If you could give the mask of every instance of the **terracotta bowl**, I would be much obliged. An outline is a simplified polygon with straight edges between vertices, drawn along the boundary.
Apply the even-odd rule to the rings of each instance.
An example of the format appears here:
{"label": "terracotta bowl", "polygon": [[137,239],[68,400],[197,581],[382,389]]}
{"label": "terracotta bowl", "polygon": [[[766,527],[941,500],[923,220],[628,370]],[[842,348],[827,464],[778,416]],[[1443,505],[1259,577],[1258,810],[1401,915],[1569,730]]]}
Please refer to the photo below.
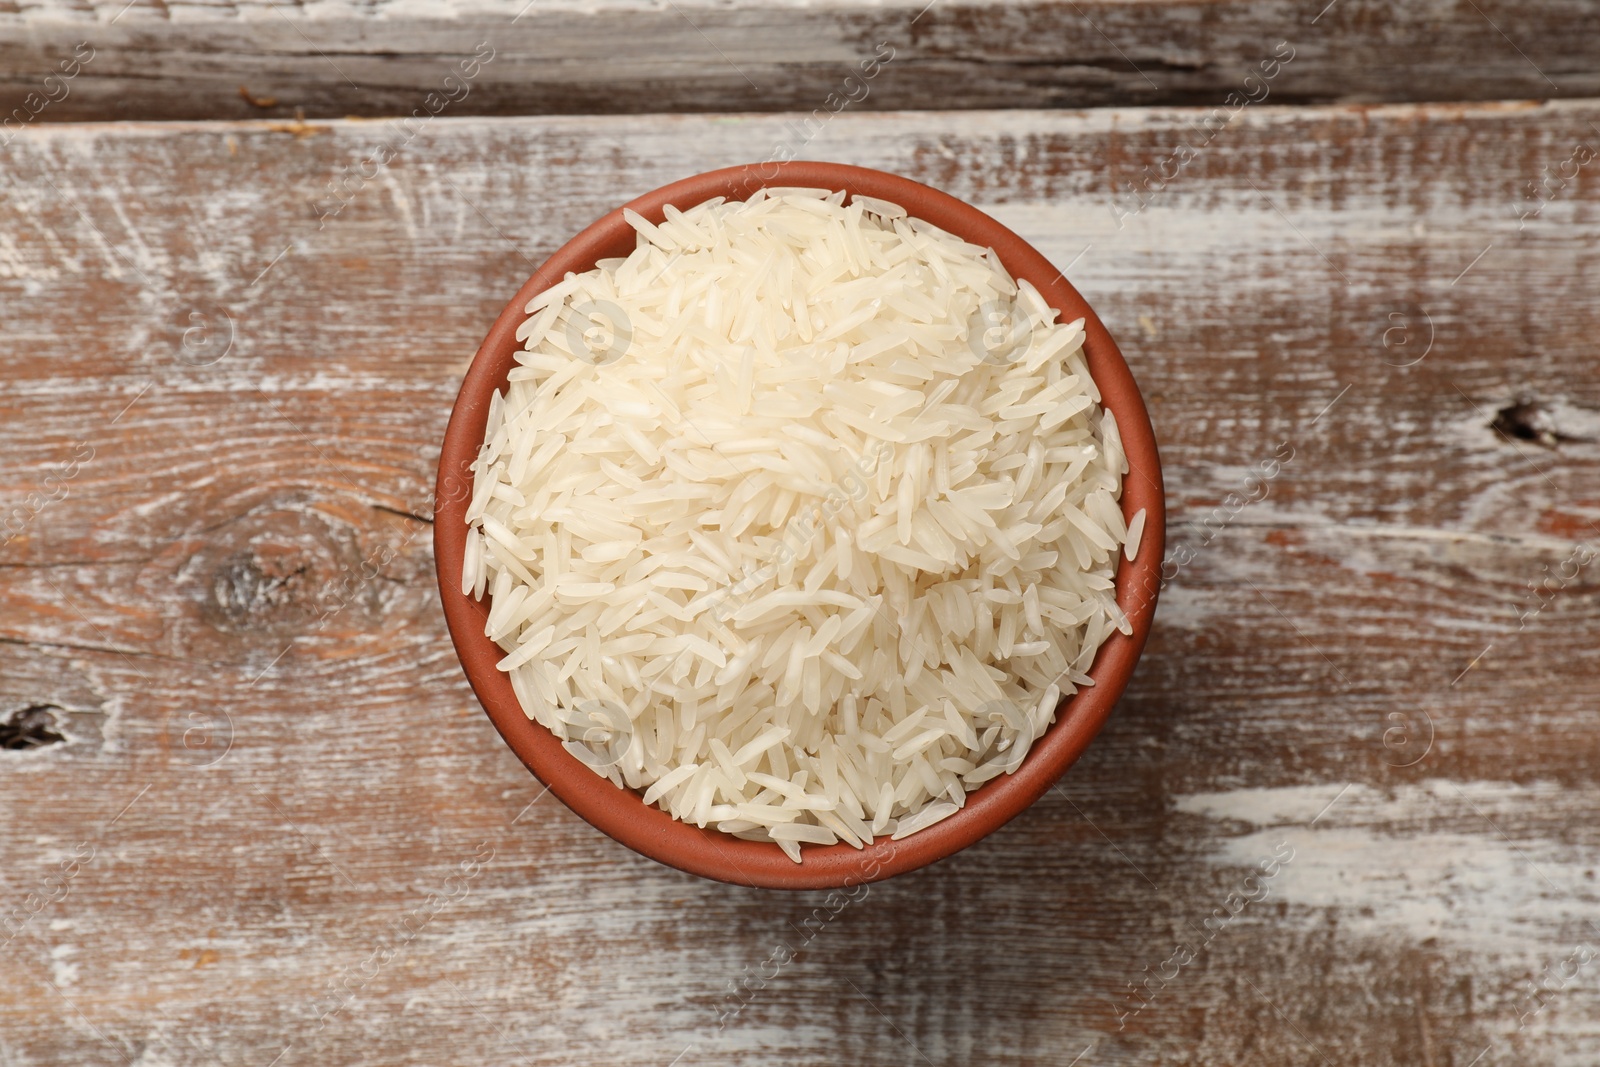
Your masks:
{"label": "terracotta bowl", "polygon": [[860,851],[845,844],[803,847],[803,864],[793,863],[775,844],[747,841],[679,821],[602,778],[567,753],[551,732],[526,717],[506,676],[494,666],[504,653],[483,634],[489,606],[460,592],[472,463],[483,440],[491,393],[504,388],[519,345],[514,336],[528,300],[571,272],[589,271],[602,258],[626,256],[635,246],[635,234],[618,207],[588,227],[557,251],[511,299],[487,335],[465,378],[446,431],[439,470],[434,535],[441,597],[450,632],[468,679],[499,733],[524,764],[572,810],[622,844],[667,865],[702,876],[748,886],[807,889],[853,886],[916,869],[969,846],[1013,818],[1055,783],[1101,729],[1131,675],[1151,628],[1164,549],[1164,502],[1156,442],[1137,385],[1110,334],[1076,289],[1032,246],[980,210],[935,189],[893,174],[832,163],[799,161],[730,168],[686,178],[646,194],[626,205],[657,224],[663,221],[665,204],[685,209],[716,196],[744,199],[763,186],[824,187],[887,200],[965,240],[994,249],[1014,277],[1029,280],[1066,321],[1084,317],[1087,364],[1119,426],[1130,466],[1121,503],[1125,517],[1144,508],[1148,520],[1136,561],[1121,560],[1117,576],[1118,602],[1131,620],[1132,636],[1114,633],[1099,651],[1090,672],[1096,683],[1068,699],[1016,772],[993,779],[969,795],[964,808],[936,825],[896,842],[883,836]]}

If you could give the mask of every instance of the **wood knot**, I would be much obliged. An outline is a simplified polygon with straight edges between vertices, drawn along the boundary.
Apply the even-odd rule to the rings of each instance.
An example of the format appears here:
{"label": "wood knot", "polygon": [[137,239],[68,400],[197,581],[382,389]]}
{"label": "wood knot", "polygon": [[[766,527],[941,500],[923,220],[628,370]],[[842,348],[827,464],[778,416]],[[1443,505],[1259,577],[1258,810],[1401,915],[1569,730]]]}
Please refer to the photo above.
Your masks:
{"label": "wood knot", "polygon": [[340,582],[340,576],[359,568],[361,558],[354,531],[316,511],[276,510],[248,514],[214,532],[188,570],[203,584],[200,593],[202,613],[214,628],[229,633],[271,633],[302,632],[329,614],[330,609],[347,610],[361,599]]}
{"label": "wood knot", "polygon": [[1508,439],[1531,441],[1553,448],[1558,442],[1553,416],[1538,400],[1520,399],[1514,403],[1499,409],[1490,427]]}
{"label": "wood knot", "polygon": [[53,704],[34,704],[16,711],[0,722],[0,750],[21,751],[62,743],[66,740],[55,714],[64,710]]}
{"label": "wood knot", "polygon": [[241,553],[229,558],[213,577],[213,592],[218,605],[231,622],[240,623],[255,616],[278,614],[304,596],[311,564],[291,554],[270,551]]}
{"label": "wood knot", "polygon": [[1490,427],[1505,439],[1513,441],[1530,441],[1543,447],[1553,449],[1563,442],[1581,442],[1593,440],[1591,438],[1564,432],[1558,428],[1556,415],[1552,407],[1538,400],[1524,397],[1509,405],[1499,409]]}

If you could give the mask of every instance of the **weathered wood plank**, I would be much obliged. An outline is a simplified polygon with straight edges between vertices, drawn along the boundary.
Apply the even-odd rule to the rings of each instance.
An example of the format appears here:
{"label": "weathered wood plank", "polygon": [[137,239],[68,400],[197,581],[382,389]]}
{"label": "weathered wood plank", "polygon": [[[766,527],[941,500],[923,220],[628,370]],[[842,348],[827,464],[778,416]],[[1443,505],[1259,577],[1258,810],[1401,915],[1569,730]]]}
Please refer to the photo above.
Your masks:
{"label": "weathered wood plank", "polygon": [[[701,0],[663,5],[644,0],[572,3],[537,0],[381,0],[355,5],[320,0],[287,6],[259,0],[172,5],[159,0],[6,0],[0,8],[0,111],[38,112],[38,120],[279,118],[404,115],[440,108],[427,94],[437,92],[451,115],[819,110],[819,120],[840,109],[1065,108],[1122,105],[1219,105],[1234,91],[1279,102],[1541,99],[1600,95],[1600,13],[1583,0],[1463,3],[1439,0],[1397,6],[1377,0],[1036,0],[1010,4],[976,0],[731,4]],[[1284,41],[1294,60],[1270,81],[1248,78]],[[73,69],[77,77],[44,85],[47,74]],[[463,60],[472,63],[468,81],[458,80]]]}
{"label": "weathered wood plank", "polygon": [[[1576,144],[1599,145],[1600,104],[1244,110],[1161,189],[1140,179],[1193,134],[1198,112],[843,114],[816,139],[811,154],[900,171],[973,200],[1036,242],[1084,291],[1118,337],[1150,399],[1170,485],[1172,578],[1146,658],[1116,717],[1059,789],[982,845],[829,914],[823,894],[777,895],[705,883],[640,860],[551,802],[495,737],[461,678],[437,611],[425,517],[438,440],[464,365],[496,311],[541,257],[609,206],[677,175],[763,156],[790,116],[452,120],[434,122],[318,228],[329,177],[368,156],[388,126],[334,121],[294,135],[259,124],[40,127],[13,143],[0,188],[11,224],[0,234],[0,521],[22,520],[0,552],[0,713],[46,706],[67,742],[0,754],[1,871],[0,1063],[672,1063],[1073,1063],[1256,1065],[1586,1064],[1600,1054],[1600,969],[1565,962],[1600,943],[1595,917],[1598,586],[1592,565],[1534,592],[1600,530],[1600,374],[1593,363],[1600,196],[1588,166],[1559,178]],[[1488,423],[1524,395],[1550,407],[1555,447],[1504,439]],[[1281,846],[1295,850],[1270,879],[1244,880]],[[777,972],[766,962],[782,944],[801,954]],[[1563,183],[1523,196],[1545,167]],[[1225,918],[1256,885],[1267,895]]]}

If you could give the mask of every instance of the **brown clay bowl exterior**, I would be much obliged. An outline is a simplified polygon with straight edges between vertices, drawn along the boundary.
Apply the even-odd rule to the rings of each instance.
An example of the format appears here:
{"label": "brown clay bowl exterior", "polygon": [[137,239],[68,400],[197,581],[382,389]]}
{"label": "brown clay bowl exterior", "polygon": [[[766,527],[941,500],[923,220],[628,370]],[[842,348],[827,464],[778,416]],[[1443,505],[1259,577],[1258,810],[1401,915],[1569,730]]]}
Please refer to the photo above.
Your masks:
{"label": "brown clay bowl exterior", "polygon": [[1077,290],[1035,249],[991,217],[950,195],[900,176],[858,167],[823,162],[799,161],[734,167],[690,177],[645,194],[626,206],[659,224],[667,204],[683,209],[717,196],[743,200],[763,186],[823,187],[887,200],[967,241],[992,248],[1015,277],[1029,280],[1066,321],[1085,318],[1085,358],[1107,406],[1116,415],[1130,465],[1121,504],[1127,518],[1144,508],[1148,520],[1136,561],[1121,560],[1116,578],[1119,604],[1131,620],[1132,636],[1112,633],[1089,670],[1096,683],[1069,698],[1015,773],[991,780],[969,795],[964,808],[944,821],[895,843],[883,836],[861,851],[842,844],[803,847],[803,864],[794,864],[775,844],[747,841],[682,822],[597,775],[563,750],[554,735],[524,715],[506,675],[494,666],[504,653],[483,635],[489,605],[461,594],[460,581],[467,529],[463,518],[471,493],[470,465],[482,443],[492,391],[504,388],[519,345],[514,336],[527,301],[571,272],[589,271],[600,258],[626,256],[635,246],[635,235],[619,207],[588,227],[560,249],[525,283],[499,316],[470,366],[448,424],[439,467],[434,534],[440,592],[450,633],[470,683],[501,736],[527,767],[568,807],[615,840],[659,862],[697,875],[747,886],[793,889],[848,888],[919,868],[973,844],[1017,815],[1057,781],[1100,730],[1129,680],[1152,625],[1164,548],[1164,500],[1156,442],[1137,384],[1108,332]]}

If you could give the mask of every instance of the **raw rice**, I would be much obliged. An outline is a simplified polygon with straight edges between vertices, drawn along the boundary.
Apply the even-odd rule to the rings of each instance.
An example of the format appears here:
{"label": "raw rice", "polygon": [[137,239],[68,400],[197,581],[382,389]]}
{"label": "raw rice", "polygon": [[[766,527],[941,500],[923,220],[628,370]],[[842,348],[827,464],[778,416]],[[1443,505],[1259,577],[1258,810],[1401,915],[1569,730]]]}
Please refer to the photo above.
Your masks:
{"label": "raw rice", "polygon": [[1118,501],[1127,467],[1114,417],[1104,410],[1082,354],[1083,320],[1062,324],[1031,284],[1013,281],[991,251],[964,242],[884,202],[824,190],[770,189],[741,202],[710,201],[653,223],[626,213],[639,238],[632,254],[567,277],[529,302],[508,390],[493,397],[475,476],[461,589],[492,599],[486,632],[507,654],[501,662],[525,711],[593,770],[685,821],[776,844],[798,863],[804,846],[909,836],[959,811],[970,789],[1018,767],[1064,697],[1078,691],[1105,637],[1131,628],[1114,599],[1117,555],[1136,556],[1146,521],[1142,509],[1125,526]]}

